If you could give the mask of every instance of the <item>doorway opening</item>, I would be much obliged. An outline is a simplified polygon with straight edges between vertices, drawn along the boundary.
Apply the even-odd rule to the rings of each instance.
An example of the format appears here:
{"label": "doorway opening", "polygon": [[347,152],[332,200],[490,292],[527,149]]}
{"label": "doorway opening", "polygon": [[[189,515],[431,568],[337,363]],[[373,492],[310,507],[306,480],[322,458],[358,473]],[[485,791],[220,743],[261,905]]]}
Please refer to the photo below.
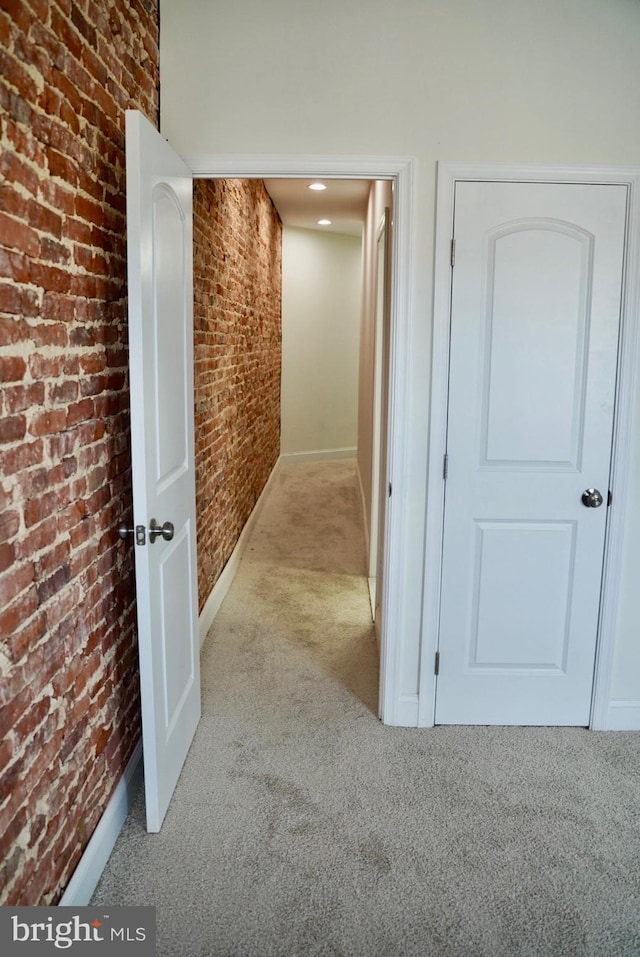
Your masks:
{"label": "doorway opening", "polygon": [[[378,637],[381,632],[382,588],[374,588],[383,571],[383,528],[386,499],[380,495],[386,452],[386,413],[388,374],[392,182],[366,179],[249,179],[212,177],[194,187],[195,378],[196,440],[200,604],[205,606],[226,562],[266,485],[271,482],[275,448],[278,465],[344,458],[355,460],[352,513],[365,532],[366,566],[361,572],[373,587],[371,607]],[[280,321],[282,331],[280,368],[274,368],[279,347]]]}
{"label": "doorway opening", "polygon": [[362,179],[390,181],[393,197],[394,219],[390,247],[391,271],[389,316],[388,385],[387,417],[388,437],[385,474],[382,484],[387,491],[393,487],[393,497],[386,492],[385,525],[380,547],[383,551],[386,574],[379,592],[380,671],[379,715],[384,724],[416,726],[418,711],[418,694],[402,694],[401,666],[403,647],[402,623],[407,599],[407,580],[404,574],[404,544],[410,519],[403,501],[407,454],[410,443],[410,419],[408,413],[408,330],[413,238],[413,194],[414,160],[409,157],[241,156],[196,155],[184,157],[195,178],[236,179],[311,179],[326,180]]}

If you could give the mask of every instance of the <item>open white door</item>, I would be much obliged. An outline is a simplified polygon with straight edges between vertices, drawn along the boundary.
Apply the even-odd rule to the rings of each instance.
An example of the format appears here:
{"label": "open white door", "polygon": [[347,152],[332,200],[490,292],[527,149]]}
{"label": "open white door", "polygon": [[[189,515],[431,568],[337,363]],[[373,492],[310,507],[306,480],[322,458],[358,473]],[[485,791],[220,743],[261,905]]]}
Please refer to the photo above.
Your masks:
{"label": "open white door", "polygon": [[197,610],[193,374],[192,265],[192,172],[149,122],[138,111],[126,111],[128,281],[133,492],[137,602],[147,829],[159,831],[201,715]]}

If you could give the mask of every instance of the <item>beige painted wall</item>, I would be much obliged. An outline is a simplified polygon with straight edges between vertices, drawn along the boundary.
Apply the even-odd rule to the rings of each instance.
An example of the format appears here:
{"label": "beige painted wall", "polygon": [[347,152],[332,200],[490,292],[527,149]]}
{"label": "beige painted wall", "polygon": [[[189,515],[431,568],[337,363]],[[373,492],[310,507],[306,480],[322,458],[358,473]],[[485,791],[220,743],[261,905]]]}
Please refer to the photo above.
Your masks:
{"label": "beige painted wall", "polygon": [[286,226],[283,230],[282,265],[283,294],[282,303],[282,321],[281,450],[282,454],[349,449],[355,449],[357,441],[357,403],[362,244],[360,238]]}
{"label": "beige painted wall", "polygon": [[[402,690],[409,695],[417,690],[427,456],[436,170],[437,160],[640,165],[638,94],[640,87],[640,3],[636,0],[399,0],[391,5],[387,0],[328,0],[322,5],[284,0],[239,0],[227,5],[203,0],[161,0],[162,132],[183,153],[411,154],[417,158],[412,306],[408,345],[411,364],[407,385],[413,439],[403,480],[407,508],[412,518],[405,540],[408,574],[404,584]],[[640,658],[637,623],[640,619],[640,502],[630,523],[623,578],[625,587],[612,696],[640,701]],[[631,487],[640,488],[640,449],[635,449]],[[635,432],[640,443],[640,397]]]}

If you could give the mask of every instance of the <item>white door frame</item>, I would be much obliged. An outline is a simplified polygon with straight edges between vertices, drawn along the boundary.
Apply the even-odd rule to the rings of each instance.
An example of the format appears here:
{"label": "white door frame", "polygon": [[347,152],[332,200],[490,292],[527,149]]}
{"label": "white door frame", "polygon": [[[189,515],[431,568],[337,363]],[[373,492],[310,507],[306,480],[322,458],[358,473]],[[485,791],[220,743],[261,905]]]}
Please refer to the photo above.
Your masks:
{"label": "white door frame", "polygon": [[459,180],[612,184],[626,185],[628,201],[618,373],[615,406],[611,485],[613,505],[609,511],[606,536],[597,649],[590,726],[594,730],[607,730],[613,671],[613,658],[618,619],[623,536],[627,506],[632,410],[638,384],[640,336],[640,169],[632,168],[463,163],[438,163],[434,292],[434,311],[429,454],[423,598],[423,626],[421,640],[418,725],[426,728],[434,725],[436,683],[434,665],[438,637],[444,502],[443,462],[446,445],[450,314],[451,302],[451,241],[453,227],[455,182]]}
{"label": "white door frame", "polygon": [[408,348],[411,298],[413,242],[414,180],[415,159],[409,156],[353,156],[246,154],[196,154],[183,157],[196,178],[303,179],[314,178],[391,180],[394,192],[393,211],[394,216],[390,355],[389,360],[390,385],[389,406],[388,477],[393,486],[393,495],[388,500],[384,547],[386,575],[383,580],[379,712],[382,722],[393,725],[415,724],[415,719],[407,721],[401,696],[400,675],[405,597],[405,541],[411,524],[404,493],[411,441],[408,408],[409,352]]}
{"label": "white door frame", "polygon": [[[381,442],[383,391],[383,350],[386,303],[389,278],[386,274],[387,254],[385,250],[381,263],[379,243],[384,233],[386,244],[390,238],[386,217],[392,214],[385,209],[376,227],[375,240],[375,282],[374,349],[373,430],[371,480],[371,510],[369,518],[369,539],[368,570],[369,586],[372,597],[372,609],[375,617],[375,597],[378,557],[379,520],[382,454]],[[380,285],[382,277],[382,298]]]}

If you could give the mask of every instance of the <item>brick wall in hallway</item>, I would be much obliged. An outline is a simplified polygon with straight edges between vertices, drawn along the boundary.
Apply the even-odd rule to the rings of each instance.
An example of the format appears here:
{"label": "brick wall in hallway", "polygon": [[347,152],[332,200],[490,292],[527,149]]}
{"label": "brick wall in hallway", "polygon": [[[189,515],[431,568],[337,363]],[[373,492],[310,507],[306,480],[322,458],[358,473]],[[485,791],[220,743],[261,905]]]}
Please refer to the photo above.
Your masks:
{"label": "brick wall in hallway", "polygon": [[199,605],[203,607],[232,551],[280,453],[281,309],[281,223],[261,180],[195,180],[194,185],[194,289],[196,429],[196,500],[198,529]]}
{"label": "brick wall in hallway", "polygon": [[158,115],[158,13],[156,0],[12,0],[0,9],[0,481],[0,741],[0,904],[55,904],[67,884],[139,739],[140,725],[132,547],[117,538],[117,523],[131,515],[126,278],[124,110],[137,107],[155,123]]}

